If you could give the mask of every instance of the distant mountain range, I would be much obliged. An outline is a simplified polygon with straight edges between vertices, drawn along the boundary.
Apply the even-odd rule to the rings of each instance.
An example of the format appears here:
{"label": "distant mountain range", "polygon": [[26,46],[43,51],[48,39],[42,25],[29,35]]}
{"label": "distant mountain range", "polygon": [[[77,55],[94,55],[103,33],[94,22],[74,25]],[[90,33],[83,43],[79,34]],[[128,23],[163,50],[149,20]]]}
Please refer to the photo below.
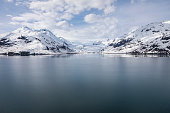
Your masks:
{"label": "distant mountain range", "polygon": [[145,26],[139,28],[119,38],[114,39],[110,39],[103,41],[98,41],[86,43],[76,43],[68,41],[63,38],[59,37],[57,37],[50,31],[46,29],[37,30],[33,30],[27,27],[22,27],[10,33],[6,34],[0,35],[0,54],[11,55],[39,55],[50,54],[71,53],[93,53],[114,54],[118,53],[129,54],[170,54],[170,21],[166,21],[168,22],[162,22],[152,23]]}

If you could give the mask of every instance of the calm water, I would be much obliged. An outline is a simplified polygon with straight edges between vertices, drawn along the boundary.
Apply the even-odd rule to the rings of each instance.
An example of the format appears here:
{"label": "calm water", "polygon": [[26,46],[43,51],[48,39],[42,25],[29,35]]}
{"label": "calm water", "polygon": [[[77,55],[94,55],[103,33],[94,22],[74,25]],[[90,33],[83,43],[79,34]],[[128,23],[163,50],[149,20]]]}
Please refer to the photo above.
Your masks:
{"label": "calm water", "polygon": [[15,57],[0,56],[0,113],[170,113],[170,57],[131,57],[110,55],[63,55],[61,56],[45,56]]}

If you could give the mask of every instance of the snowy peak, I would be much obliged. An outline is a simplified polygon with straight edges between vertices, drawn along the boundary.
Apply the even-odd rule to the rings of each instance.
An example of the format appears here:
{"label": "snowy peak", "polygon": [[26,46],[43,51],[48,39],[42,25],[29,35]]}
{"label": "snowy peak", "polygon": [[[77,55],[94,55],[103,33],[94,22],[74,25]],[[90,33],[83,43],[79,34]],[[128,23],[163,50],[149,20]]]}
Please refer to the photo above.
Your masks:
{"label": "snowy peak", "polygon": [[134,31],[129,33],[122,38],[114,40],[112,44],[111,44],[105,49],[104,49],[103,53],[129,53],[146,54],[170,54],[170,26],[169,22],[159,22],[155,23],[152,23],[145,26],[143,26]]}
{"label": "snowy peak", "polygon": [[162,22],[165,24],[170,24],[170,21],[164,21],[166,22]]}
{"label": "snowy peak", "polygon": [[23,27],[21,27],[12,32],[13,33],[28,33],[34,31],[30,28],[25,26]]}
{"label": "snowy peak", "polygon": [[139,39],[144,37],[148,37],[152,36],[165,34],[170,33],[170,24],[168,24],[165,22],[158,22],[156,23],[152,23],[145,26],[142,26],[142,27],[138,29],[133,32],[129,33],[130,34],[126,35],[126,38],[137,38]]}
{"label": "snowy peak", "polygon": [[72,43],[61,37],[57,37],[50,31],[46,29],[34,30],[30,28],[26,27],[22,27],[10,33],[3,35],[1,35],[0,40],[0,54],[15,53],[19,54],[21,52],[28,52],[31,54],[46,54],[67,53],[72,53],[76,52],[85,53],[100,53],[98,52],[107,53],[117,53],[150,54],[170,54],[170,21],[165,21],[167,22],[162,22],[152,23],[134,30],[125,35],[124,35],[120,38],[104,40],[93,41],[85,43],[82,42],[78,44],[76,43]]}
{"label": "snowy peak", "polygon": [[1,54],[12,52],[13,53],[17,53],[17,54],[23,51],[29,52],[31,54],[49,54],[64,53],[73,52],[73,51],[66,42],[67,41],[63,41],[64,39],[61,40],[61,38],[57,37],[50,31],[46,29],[37,30],[33,30],[27,27],[21,27],[14,31],[1,38],[0,39],[0,48]]}

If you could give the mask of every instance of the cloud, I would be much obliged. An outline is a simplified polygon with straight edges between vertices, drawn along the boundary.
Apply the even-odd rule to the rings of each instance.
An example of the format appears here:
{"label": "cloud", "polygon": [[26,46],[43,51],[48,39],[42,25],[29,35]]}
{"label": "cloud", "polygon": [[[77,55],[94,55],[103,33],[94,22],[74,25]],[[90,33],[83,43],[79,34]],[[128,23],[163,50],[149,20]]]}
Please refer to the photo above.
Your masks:
{"label": "cloud", "polygon": [[84,17],[84,21],[88,23],[93,23],[97,22],[100,18],[100,16],[95,14],[89,14]]}
{"label": "cloud", "polygon": [[[1,19],[0,23],[4,23],[4,20],[7,21],[11,18],[11,24],[13,24],[15,28],[23,25],[36,29],[46,28],[54,32],[57,36],[61,36],[68,39],[89,39],[106,38],[104,37],[110,38],[114,38],[128,32],[133,26],[139,26],[147,24],[153,22],[159,22],[164,21],[170,19],[170,12],[169,14],[170,6],[170,1],[168,0],[126,0],[128,1],[114,0],[24,0],[26,1],[20,0],[14,0],[17,5],[20,5],[11,9],[17,9],[13,11],[7,12],[7,14],[13,14],[8,16]],[[19,8],[21,8],[24,13],[20,13]],[[2,15],[5,11],[1,10]],[[9,31],[9,28],[10,24],[7,28]]]}
{"label": "cloud", "polygon": [[115,7],[113,6],[109,6],[105,8],[104,11],[105,14],[109,14],[114,12],[115,11]]}
{"label": "cloud", "polygon": [[116,28],[117,30],[117,34],[114,35],[118,36],[118,37],[123,35],[124,34],[129,32],[131,27],[137,26],[139,27],[144,26],[150,23],[157,22],[161,22],[163,21],[170,20],[170,13],[168,12],[170,9],[170,1],[168,0],[146,0],[142,2],[142,1],[135,2],[134,4],[130,4],[130,2],[122,5],[118,7],[116,7],[116,10],[114,14],[115,16],[119,21],[119,22]]}
{"label": "cloud", "polygon": [[131,4],[133,4],[137,2],[145,2],[147,0],[130,0]]}
{"label": "cloud", "polygon": [[8,2],[13,2],[13,0],[5,0]]}
{"label": "cloud", "polygon": [[135,0],[131,0],[131,4],[134,4]]}
{"label": "cloud", "polygon": [[56,26],[63,29],[66,29],[71,26],[69,24],[67,21],[58,21],[60,22],[56,23]]}
{"label": "cloud", "polygon": [[13,16],[9,14],[5,15],[8,17],[12,17]]}
{"label": "cloud", "polygon": [[[29,27],[32,27],[36,29],[46,28],[56,32],[57,35],[64,36],[62,37],[67,36],[71,39],[72,38],[79,38],[79,36],[85,38],[99,38],[103,37],[101,36],[110,37],[105,35],[112,34],[116,25],[117,21],[112,15],[113,12],[114,14],[115,8],[114,4],[116,0],[51,0],[41,1],[35,0],[31,0],[26,2],[23,5],[27,6],[29,9],[29,13],[24,13],[17,16],[12,17],[11,20],[13,21],[9,22],[14,25],[25,25]],[[89,12],[86,16],[85,14],[84,20],[78,20],[84,22],[85,20],[86,24],[85,25],[81,25],[81,24],[76,26],[73,24],[71,24],[73,19],[78,15],[82,15],[80,14],[84,12]],[[90,11],[94,9],[97,10],[93,15]],[[73,33],[77,33],[77,36],[73,35]],[[94,14],[97,12],[101,12],[98,14]],[[101,32],[101,35],[100,33],[97,32]],[[97,35],[94,34],[98,33]]]}
{"label": "cloud", "polygon": [[[82,41],[89,40],[93,40],[105,38],[112,38],[114,37],[114,33],[116,32],[115,30],[117,26],[118,20],[113,16],[97,15],[93,14],[89,14],[84,17],[85,18],[89,17],[90,19],[88,21],[86,20],[89,24],[89,25],[81,27],[80,25],[80,27],[70,28],[72,29],[67,31],[63,31],[59,30],[61,31],[56,30],[56,33],[59,34],[62,32],[63,32],[64,36],[65,37],[71,38],[75,40],[84,40]],[[95,19],[96,18],[98,19]]]}

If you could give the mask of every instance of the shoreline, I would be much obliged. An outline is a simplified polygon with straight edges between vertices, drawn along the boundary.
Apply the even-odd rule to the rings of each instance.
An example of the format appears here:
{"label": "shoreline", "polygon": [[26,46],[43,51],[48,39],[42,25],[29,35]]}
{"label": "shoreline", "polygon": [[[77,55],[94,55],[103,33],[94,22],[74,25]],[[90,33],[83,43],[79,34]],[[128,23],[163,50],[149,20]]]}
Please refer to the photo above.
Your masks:
{"label": "shoreline", "polygon": [[24,54],[20,53],[10,52],[8,53],[0,53],[0,56],[42,56],[55,55],[53,56],[58,55],[65,55],[70,54],[68,55],[77,54],[94,54],[109,55],[130,55],[143,56],[152,55],[161,56],[165,56],[169,57],[170,55],[170,54],[164,53],[135,53],[137,54],[133,53],[104,53],[100,52],[102,53],[98,52],[99,53],[95,52],[91,53],[93,52],[88,53],[90,52],[75,52],[61,53],[56,53],[52,54],[48,53],[28,53]]}

